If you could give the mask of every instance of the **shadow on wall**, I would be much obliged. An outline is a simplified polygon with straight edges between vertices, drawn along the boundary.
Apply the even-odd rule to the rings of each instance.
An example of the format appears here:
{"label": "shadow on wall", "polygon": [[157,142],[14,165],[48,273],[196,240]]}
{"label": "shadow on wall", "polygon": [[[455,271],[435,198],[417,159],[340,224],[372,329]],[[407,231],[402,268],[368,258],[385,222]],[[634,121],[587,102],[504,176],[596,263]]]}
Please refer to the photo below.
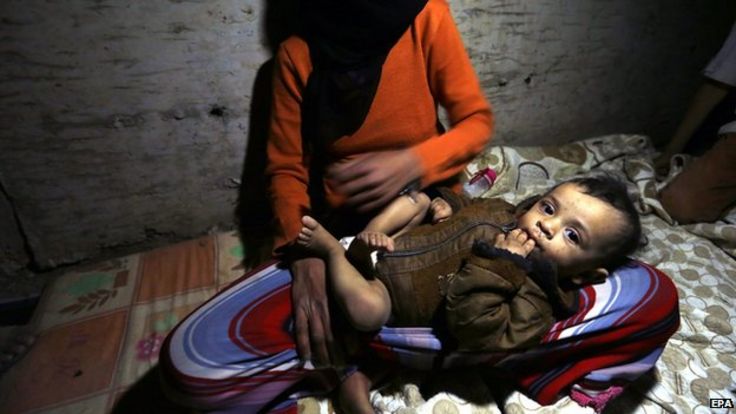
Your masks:
{"label": "shadow on wall", "polygon": [[[274,62],[273,58],[265,62],[258,70],[253,86],[250,113],[249,131],[247,139],[247,146],[237,204],[235,212],[241,239],[244,246],[246,269],[268,260],[272,247],[273,216],[267,191],[268,184],[265,174],[267,160],[266,151],[271,101],[272,77]],[[274,56],[280,43],[297,31],[297,12],[298,0],[263,0],[264,10],[263,35],[267,46]]]}

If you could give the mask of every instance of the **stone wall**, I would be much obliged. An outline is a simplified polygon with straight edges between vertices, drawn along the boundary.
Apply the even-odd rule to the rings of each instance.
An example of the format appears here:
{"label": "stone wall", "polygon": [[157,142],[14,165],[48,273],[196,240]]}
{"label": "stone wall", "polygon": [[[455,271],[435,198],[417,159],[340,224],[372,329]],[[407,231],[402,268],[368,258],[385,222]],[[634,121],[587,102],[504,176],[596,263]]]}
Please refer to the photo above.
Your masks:
{"label": "stone wall", "polygon": [[[275,45],[293,28],[294,6],[292,0],[171,0],[167,1],[79,0],[52,2],[37,0],[4,0],[0,6],[1,59],[0,122],[0,272],[9,275],[26,268],[40,270],[197,236],[212,229],[232,227],[241,181],[249,186],[240,204],[257,222],[268,213],[258,195],[263,187],[263,143],[268,105],[269,60]],[[646,133],[659,138],[671,132],[698,80],[698,71],[718,49],[735,16],[733,1],[710,1],[704,10],[693,0],[634,0],[524,1],[455,0],[449,1],[472,59],[497,116],[496,144],[550,144],[614,132]]]}

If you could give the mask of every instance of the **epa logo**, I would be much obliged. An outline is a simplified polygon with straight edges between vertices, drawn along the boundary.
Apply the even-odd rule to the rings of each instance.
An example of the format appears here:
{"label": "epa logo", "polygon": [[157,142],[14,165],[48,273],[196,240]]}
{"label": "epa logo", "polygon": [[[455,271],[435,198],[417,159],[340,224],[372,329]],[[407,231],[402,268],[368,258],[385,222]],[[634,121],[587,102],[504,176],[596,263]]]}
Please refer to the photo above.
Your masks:
{"label": "epa logo", "polygon": [[729,398],[716,398],[714,399],[710,399],[709,402],[709,407],[712,408],[734,408],[734,404],[732,400]]}

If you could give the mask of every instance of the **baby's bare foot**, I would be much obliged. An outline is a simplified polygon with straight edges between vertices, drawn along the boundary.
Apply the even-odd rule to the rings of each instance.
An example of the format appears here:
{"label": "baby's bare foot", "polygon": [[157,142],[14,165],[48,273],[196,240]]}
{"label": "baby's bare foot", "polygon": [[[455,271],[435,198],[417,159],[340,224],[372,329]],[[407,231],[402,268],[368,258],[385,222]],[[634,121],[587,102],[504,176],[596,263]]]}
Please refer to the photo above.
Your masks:
{"label": "baby's bare foot", "polygon": [[336,238],[333,236],[313,218],[309,216],[302,216],[302,223],[303,225],[297,238],[296,242],[311,252],[320,255],[328,255],[336,251],[344,251]]}
{"label": "baby's bare foot", "polygon": [[385,250],[391,252],[394,250],[394,246],[393,239],[384,233],[380,232],[372,231],[364,231],[360,233],[355,237],[361,240],[367,245],[375,249],[380,249]]}

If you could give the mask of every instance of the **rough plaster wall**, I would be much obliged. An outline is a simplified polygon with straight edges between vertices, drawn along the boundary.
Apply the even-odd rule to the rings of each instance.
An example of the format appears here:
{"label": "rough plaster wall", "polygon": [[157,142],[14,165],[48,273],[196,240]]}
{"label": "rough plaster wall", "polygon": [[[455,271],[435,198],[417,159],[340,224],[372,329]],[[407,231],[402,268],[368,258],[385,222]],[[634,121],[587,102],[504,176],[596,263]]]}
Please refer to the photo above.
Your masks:
{"label": "rough plaster wall", "polygon": [[[262,186],[264,114],[267,108],[268,64],[273,45],[289,28],[290,0],[161,0],[146,2],[115,0],[71,0],[63,2],[4,0],[0,6],[0,60],[0,175],[12,206],[0,200],[0,228],[21,225],[25,239],[21,244],[13,234],[0,233],[0,248],[14,251],[15,268],[29,260],[39,269],[201,234],[214,226],[231,226],[241,177],[248,183],[244,205],[264,203],[257,195]],[[643,132],[661,136],[670,132],[697,82],[698,71],[719,46],[734,17],[734,4],[727,0],[713,1],[703,10],[693,0],[634,0],[524,1],[454,0],[450,3],[472,59],[497,115],[496,143],[532,144],[557,143],[609,132]]]}
{"label": "rough plaster wall", "polygon": [[21,229],[18,226],[18,222],[16,218],[12,202],[7,196],[2,183],[2,178],[0,175],[0,235],[3,235],[0,239],[0,280],[7,278],[24,268],[29,264],[30,260],[25,249],[24,242]]}
{"label": "rough plaster wall", "polygon": [[83,1],[56,2],[20,1],[3,3],[3,67],[0,171],[5,177],[6,190],[15,200],[39,268],[81,260],[109,247],[136,245],[150,239],[199,234],[217,224],[231,222],[236,190],[245,154],[249,101],[256,71],[270,57],[259,39],[259,4],[236,1],[163,2]]}
{"label": "rough plaster wall", "polygon": [[670,133],[699,80],[698,73],[711,55],[717,51],[736,15],[736,1],[708,2],[707,6],[699,8],[695,1],[643,1],[630,0],[562,1],[558,0],[528,1],[505,1],[457,0],[452,2],[454,13],[484,87],[491,99],[497,119],[495,143],[512,143],[516,145],[564,142],[606,133],[621,132],[648,133],[658,140]]}

